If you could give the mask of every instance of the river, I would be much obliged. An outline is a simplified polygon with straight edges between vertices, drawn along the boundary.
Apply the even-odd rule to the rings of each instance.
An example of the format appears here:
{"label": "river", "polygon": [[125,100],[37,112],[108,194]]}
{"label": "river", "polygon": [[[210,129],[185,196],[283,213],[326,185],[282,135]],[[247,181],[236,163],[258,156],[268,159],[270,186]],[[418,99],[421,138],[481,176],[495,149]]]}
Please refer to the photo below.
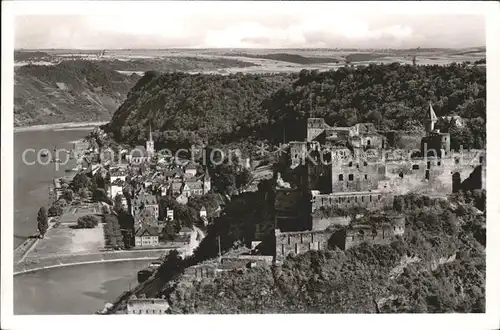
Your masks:
{"label": "river", "polygon": [[130,261],[70,266],[50,269],[14,276],[14,314],[32,315],[91,314],[104,308],[105,303],[114,301],[120,294],[137,284],[137,271],[147,266],[150,262],[142,260]]}
{"label": "river", "polygon": [[[71,161],[56,170],[53,162],[43,166],[38,162],[32,165],[26,163],[35,161],[36,157],[34,152],[26,152],[26,157],[27,162],[23,162],[23,154],[27,149],[32,148],[37,152],[42,149],[48,149],[51,153],[54,148],[71,150],[73,141],[84,138],[89,133],[89,129],[75,129],[71,130],[39,130],[14,132],[14,179],[14,248],[20,244],[29,236],[37,230],[36,217],[39,208],[42,206],[48,207],[49,199],[48,193],[49,189],[49,185],[53,183],[54,176],[63,176],[69,174],[64,172],[66,168],[71,168],[75,166],[75,161]],[[61,158],[67,157],[61,153]]]}
{"label": "river", "polygon": [[[14,276],[14,314],[85,314],[92,313],[103,308],[105,303],[115,300],[123,291],[128,290],[129,285],[136,286],[137,271],[148,265],[148,261],[129,261],[73,266],[50,269]],[[75,161],[71,161],[66,165],[56,170],[54,164],[43,165],[38,163],[29,165],[23,161],[22,156],[24,151],[31,148],[37,151],[46,148],[52,152],[54,148],[71,150],[73,141],[81,139],[88,134],[90,129],[55,130],[27,130],[14,133],[14,247],[19,245],[30,235],[36,231],[36,215],[40,206],[45,206],[49,203],[48,190],[54,176],[65,176],[65,168],[71,168],[75,166]],[[36,158],[32,151],[26,158],[30,163]]]}

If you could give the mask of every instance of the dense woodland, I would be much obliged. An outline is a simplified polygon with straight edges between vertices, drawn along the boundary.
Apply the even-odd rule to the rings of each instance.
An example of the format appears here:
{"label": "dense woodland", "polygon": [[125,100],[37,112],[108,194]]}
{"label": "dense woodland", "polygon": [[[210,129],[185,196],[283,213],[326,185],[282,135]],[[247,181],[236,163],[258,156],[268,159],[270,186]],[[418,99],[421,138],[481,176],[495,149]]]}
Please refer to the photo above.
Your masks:
{"label": "dense woodland", "polygon": [[237,74],[228,76],[210,75],[192,75],[181,73],[163,74],[148,72],[129,93],[127,99],[116,112],[107,128],[117,139],[130,144],[143,143],[146,139],[148,124],[152,125],[155,138],[161,146],[169,147],[202,142],[214,143],[246,140],[249,144],[264,140],[276,143],[285,140],[302,140],[305,135],[304,119],[309,116],[322,117],[332,126],[346,126],[361,122],[373,122],[381,130],[423,131],[423,119],[428,115],[429,100],[438,116],[458,115],[465,118],[465,128],[448,127],[457,140],[454,144],[463,144],[465,148],[481,148],[485,146],[486,136],[486,71],[484,67],[462,64],[452,64],[448,66],[413,66],[394,63],[385,65],[347,66],[334,71],[323,72],[303,70],[298,74],[277,74],[269,75]]}

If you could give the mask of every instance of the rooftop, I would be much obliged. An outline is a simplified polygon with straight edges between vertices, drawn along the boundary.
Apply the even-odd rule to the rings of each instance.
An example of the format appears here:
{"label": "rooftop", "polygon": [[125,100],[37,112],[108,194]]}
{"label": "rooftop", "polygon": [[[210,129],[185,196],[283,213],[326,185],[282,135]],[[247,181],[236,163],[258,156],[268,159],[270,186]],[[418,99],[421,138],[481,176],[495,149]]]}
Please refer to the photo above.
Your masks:
{"label": "rooftop", "polygon": [[148,227],[143,227],[138,229],[135,234],[135,236],[141,237],[144,236],[159,236],[159,231],[158,227],[152,226],[146,226]]}

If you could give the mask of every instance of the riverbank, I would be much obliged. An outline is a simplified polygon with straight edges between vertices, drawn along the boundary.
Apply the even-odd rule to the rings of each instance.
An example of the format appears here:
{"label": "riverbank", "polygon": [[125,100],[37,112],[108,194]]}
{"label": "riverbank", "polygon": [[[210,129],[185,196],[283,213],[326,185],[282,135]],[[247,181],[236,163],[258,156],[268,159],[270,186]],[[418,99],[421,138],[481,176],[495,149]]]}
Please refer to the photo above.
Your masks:
{"label": "riverbank", "polygon": [[99,202],[77,206],[70,206],[66,207],[62,216],[51,219],[49,228],[42,240],[35,237],[29,239],[16,250],[15,254],[14,275],[50,268],[117,261],[140,260],[147,260],[159,258],[175,248],[183,255],[192,253],[192,245],[170,244],[146,249],[110,250],[106,247],[103,228],[104,224],[100,223],[94,228],[75,228],[78,218],[85,215],[99,215],[101,208]]}
{"label": "riverbank", "polygon": [[23,126],[14,127],[14,133],[21,132],[33,131],[48,130],[69,130],[76,129],[91,128],[103,125],[108,123],[108,121],[101,121],[99,122],[69,122],[63,123],[45,124],[41,125]]}
{"label": "riverbank", "polygon": [[[27,260],[17,264],[14,267],[14,276],[46,269],[91,264],[126,261],[141,260],[155,260],[163,256],[172,249],[158,249],[156,250],[136,250],[114,251],[76,255],[52,256],[43,258]],[[186,249],[177,249],[182,256],[185,256],[187,252]]]}

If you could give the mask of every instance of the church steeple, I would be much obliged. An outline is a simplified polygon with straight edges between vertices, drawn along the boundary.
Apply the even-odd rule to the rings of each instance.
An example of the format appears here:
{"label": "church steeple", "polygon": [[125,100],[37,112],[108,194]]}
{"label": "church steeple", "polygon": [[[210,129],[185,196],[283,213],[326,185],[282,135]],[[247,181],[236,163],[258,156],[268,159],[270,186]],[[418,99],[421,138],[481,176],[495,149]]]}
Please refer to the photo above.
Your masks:
{"label": "church steeple", "polygon": [[146,150],[150,156],[154,155],[155,151],[154,142],[152,135],[151,124],[149,124],[149,139],[146,143]]}
{"label": "church steeple", "polygon": [[429,100],[429,114],[427,118],[426,119],[426,130],[427,132],[431,132],[434,131],[435,124],[437,123],[438,119],[436,115],[432,106],[431,102]]}

